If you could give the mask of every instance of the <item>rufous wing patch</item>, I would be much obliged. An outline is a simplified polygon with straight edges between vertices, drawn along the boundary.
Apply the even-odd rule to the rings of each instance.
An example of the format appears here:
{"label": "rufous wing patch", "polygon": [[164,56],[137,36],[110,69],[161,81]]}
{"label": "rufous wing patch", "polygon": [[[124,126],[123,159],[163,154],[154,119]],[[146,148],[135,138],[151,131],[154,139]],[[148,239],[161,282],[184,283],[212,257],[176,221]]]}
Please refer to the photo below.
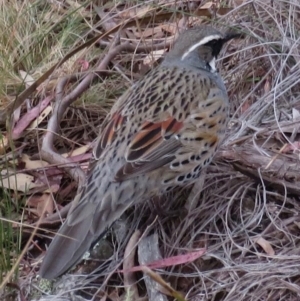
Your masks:
{"label": "rufous wing patch", "polygon": [[183,123],[178,121],[174,118],[170,117],[170,118],[162,122],[162,127],[161,125],[162,131],[162,135],[163,137],[171,135],[176,134],[180,131],[183,125]]}
{"label": "rufous wing patch", "polygon": [[143,158],[150,153],[157,150],[159,146],[166,138],[170,139],[169,138],[179,132],[183,125],[183,122],[178,122],[175,118],[171,117],[159,123],[146,122],[142,125],[140,131],[133,137],[132,141],[129,146],[126,155],[126,161],[131,162],[136,161]]}
{"label": "rufous wing patch", "polygon": [[99,140],[98,141],[97,145],[95,146],[94,153],[96,158],[99,158],[103,150],[110,145],[111,145],[114,140],[116,133],[126,121],[126,117],[125,117],[118,112],[115,112],[110,119],[103,129],[102,133]]}
{"label": "rufous wing patch", "polygon": [[[147,121],[141,126],[140,130],[136,133],[128,147],[125,157],[127,162],[116,174],[116,180],[119,181],[127,179],[139,174],[142,172],[148,172],[158,168],[172,161],[173,160],[175,151],[180,147],[181,143],[174,139],[174,136],[180,131],[183,126],[183,122],[178,122],[175,118],[171,117],[163,121],[155,123]],[[173,137],[173,140],[169,138]]]}

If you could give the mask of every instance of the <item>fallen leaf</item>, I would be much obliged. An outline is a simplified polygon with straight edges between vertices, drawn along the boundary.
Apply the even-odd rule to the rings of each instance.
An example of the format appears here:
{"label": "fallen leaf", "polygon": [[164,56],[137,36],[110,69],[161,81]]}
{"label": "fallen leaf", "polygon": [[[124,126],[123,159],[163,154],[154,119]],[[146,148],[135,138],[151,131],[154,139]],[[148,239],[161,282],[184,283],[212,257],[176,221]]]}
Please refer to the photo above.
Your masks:
{"label": "fallen leaf", "polygon": [[47,106],[35,120],[31,123],[27,129],[27,130],[31,130],[35,128],[50,114],[52,110],[52,107],[51,106]]}
{"label": "fallen leaf", "polygon": [[29,156],[25,154],[24,153],[21,157],[21,161],[25,163],[25,169],[38,169],[43,168],[49,165],[46,161],[40,160],[31,160]]}
{"label": "fallen leaf", "polygon": [[52,214],[54,210],[54,205],[53,194],[43,194],[41,197],[40,202],[38,202],[37,211],[38,215],[41,216],[45,215],[45,213]]}
{"label": "fallen leaf", "polygon": [[16,173],[12,170],[2,170],[1,172],[0,187],[4,188],[18,191],[25,192],[29,191],[30,189],[44,186],[44,184],[42,183],[34,183],[34,177],[30,175],[23,173]]}
{"label": "fallen leaf", "polygon": [[271,90],[271,82],[270,77],[267,77],[267,78],[264,84],[264,93],[265,95],[269,93]]}
{"label": "fallen leaf", "polygon": [[85,71],[88,70],[89,66],[89,62],[86,60],[82,59],[78,59],[77,62],[81,67],[81,71]]}
{"label": "fallen leaf", "polygon": [[151,52],[144,58],[143,63],[146,65],[151,65],[155,62],[162,57],[165,52],[165,50],[163,49],[159,50],[156,50]]}
{"label": "fallen leaf", "polygon": [[153,7],[149,5],[150,6],[141,7],[143,8],[138,8],[136,11],[136,16],[138,17],[142,17],[144,16],[149,12],[153,11]]}
{"label": "fallen leaf", "polygon": [[160,27],[165,31],[172,34],[173,35],[177,34],[177,32],[178,24],[174,23],[170,23],[166,24],[162,24]]}
{"label": "fallen leaf", "polygon": [[90,144],[86,144],[88,145],[85,145],[73,150],[70,152],[62,154],[62,156],[66,158],[68,157],[72,157],[84,154],[85,154],[87,150],[88,151],[91,145]]}
{"label": "fallen leaf", "polygon": [[280,151],[280,153],[287,153],[297,151],[300,149],[300,141],[294,141],[294,142],[289,144],[285,144],[283,148]]}
{"label": "fallen leaf", "polygon": [[33,207],[37,209],[36,212],[36,213],[39,217],[45,214],[45,213],[52,214],[54,210],[54,202],[53,195],[51,194],[45,193],[41,195],[35,195],[30,197],[27,202],[27,206]]}
{"label": "fallen leaf", "polygon": [[11,103],[14,101],[15,97],[13,96],[1,95],[0,98],[0,109],[3,110]]}
{"label": "fallen leaf", "polygon": [[254,242],[255,243],[261,246],[266,253],[266,254],[270,256],[274,256],[275,254],[275,252],[270,243],[262,237],[258,237],[253,240]]}
{"label": "fallen leaf", "polygon": [[26,72],[22,70],[19,70],[19,73],[21,77],[25,83],[26,88],[30,87],[35,81],[33,77]]}
{"label": "fallen leaf", "polygon": [[205,4],[201,6],[201,9],[208,9],[212,8],[214,4],[212,3],[214,2],[209,2],[205,3]]}
{"label": "fallen leaf", "polygon": [[14,140],[20,138],[25,129],[33,122],[48,105],[53,98],[52,96],[48,96],[36,106],[29,111],[24,115],[21,118],[17,123],[12,132],[12,137]]}
{"label": "fallen leaf", "polygon": [[162,287],[161,291],[165,293],[165,294],[173,297],[180,301],[185,301],[185,299],[182,294],[174,289],[166,282],[165,282],[161,276],[153,271],[149,268],[144,266],[142,269],[142,271],[150,277]]}
{"label": "fallen leaf", "polygon": [[294,108],[292,108],[292,110],[293,122],[298,121],[300,118],[300,114],[299,110],[298,110]]}
{"label": "fallen leaf", "polygon": [[[134,267],[128,270],[128,271],[133,272],[140,271],[146,266],[151,269],[162,268],[170,266],[174,266],[176,265],[189,263],[194,261],[199,258],[205,253],[206,249],[200,249],[200,250],[181,255],[179,255],[162,259],[161,260],[157,260],[147,264],[148,265],[142,265]],[[119,270],[119,272],[124,272],[124,270]]]}
{"label": "fallen leaf", "polygon": [[60,187],[60,185],[58,184],[52,184],[51,187],[44,190],[43,193],[50,193],[54,194],[52,193],[57,193],[59,191]]}
{"label": "fallen leaf", "polygon": [[18,107],[15,111],[14,109],[13,116],[13,128],[15,124],[19,121],[21,114],[21,107]]}
{"label": "fallen leaf", "polygon": [[155,34],[157,33],[161,33],[162,31],[162,30],[161,26],[158,26],[154,28],[146,28],[144,31],[140,32],[138,30],[134,31],[134,34],[136,38],[145,38],[143,39],[151,37]]}

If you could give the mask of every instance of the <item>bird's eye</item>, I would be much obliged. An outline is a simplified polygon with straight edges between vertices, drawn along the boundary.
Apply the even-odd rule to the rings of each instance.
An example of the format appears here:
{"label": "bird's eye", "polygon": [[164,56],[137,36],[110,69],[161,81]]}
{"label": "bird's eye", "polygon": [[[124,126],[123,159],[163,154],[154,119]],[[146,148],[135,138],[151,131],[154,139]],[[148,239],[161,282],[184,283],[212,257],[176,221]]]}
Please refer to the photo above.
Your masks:
{"label": "bird's eye", "polygon": [[215,47],[218,41],[217,40],[213,40],[209,42],[205,45],[212,47]]}

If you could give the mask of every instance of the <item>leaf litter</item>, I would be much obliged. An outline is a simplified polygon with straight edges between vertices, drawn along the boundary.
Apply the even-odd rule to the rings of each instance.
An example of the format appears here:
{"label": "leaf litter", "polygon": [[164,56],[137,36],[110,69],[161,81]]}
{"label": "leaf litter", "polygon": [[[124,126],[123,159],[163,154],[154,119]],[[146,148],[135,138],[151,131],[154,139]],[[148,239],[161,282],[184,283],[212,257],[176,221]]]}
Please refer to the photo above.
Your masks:
{"label": "leaf litter", "polygon": [[[153,268],[163,282],[186,300],[298,300],[300,294],[299,271],[300,260],[299,219],[299,136],[300,84],[299,61],[300,4],[296,1],[185,1],[163,1],[125,2],[104,1],[104,7],[80,6],[69,0],[65,3],[53,1],[52,8],[59,17],[76,8],[89,29],[79,40],[82,44],[95,36],[95,41],[74,53],[70,59],[39,81],[37,87],[18,100],[19,108],[14,108],[15,122],[10,134],[5,128],[6,118],[14,98],[10,94],[1,96],[0,118],[2,138],[0,146],[1,186],[9,192],[16,202],[27,199],[14,228],[18,231],[39,221],[39,230],[34,237],[28,251],[19,265],[18,288],[25,300],[74,300],[79,296],[84,300],[104,300],[107,296],[113,300],[120,300],[126,297],[121,269],[126,246],[135,229],[140,229],[143,237],[152,232],[158,235],[157,249],[163,256]],[[218,63],[231,101],[231,117],[226,140],[211,166],[207,170],[201,191],[195,194],[193,204],[185,206],[192,188],[177,189],[169,195],[132,208],[115,224],[104,238],[110,247],[104,259],[100,253],[84,261],[55,283],[48,295],[42,293],[37,276],[39,266],[53,229],[59,229],[60,217],[50,222],[51,216],[63,211],[75,197],[77,185],[84,176],[91,156],[91,148],[104,118],[114,102],[131,83],[158,63],[172,44],[180,29],[207,22],[221,29],[238,28],[246,35],[244,39],[231,42],[223,52]],[[30,72],[18,69],[26,90],[39,78],[41,68]],[[136,273],[139,298],[147,291],[143,278],[149,271]],[[204,247],[207,252],[191,260],[183,254],[195,254]],[[133,255],[131,271],[138,269],[139,263]],[[61,112],[58,107],[64,102],[68,104]],[[53,61],[44,68],[54,66],[58,61]],[[15,141],[13,149],[9,136]],[[88,275],[96,267],[97,273]],[[54,123],[53,114],[59,116]],[[60,86],[63,96],[57,93]],[[54,86],[57,91],[52,99]],[[24,232],[24,244],[28,239]],[[42,144],[52,147],[43,149]],[[161,208],[157,211],[157,202]],[[85,79],[88,85],[83,85]]]}

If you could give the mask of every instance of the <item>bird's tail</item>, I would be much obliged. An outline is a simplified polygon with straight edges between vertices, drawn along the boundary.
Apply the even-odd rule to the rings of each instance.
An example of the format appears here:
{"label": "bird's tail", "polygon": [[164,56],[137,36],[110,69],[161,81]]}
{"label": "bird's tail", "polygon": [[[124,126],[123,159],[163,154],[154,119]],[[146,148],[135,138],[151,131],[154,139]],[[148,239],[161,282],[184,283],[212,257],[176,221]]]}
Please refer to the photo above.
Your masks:
{"label": "bird's tail", "polygon": [[42,263],[39,274],[42,278],[53,279],[63,274],[79,261],[87,250],[88,251],[92,244],[103,236],[115,220],[119,218],[131,203],[117,205],[112,209],[109,205],[105,208],[100,206],[97,202],[89,202],[81,200],[69,214],[66,220],[54,238],[49,247]]}
{"label": "bird's tail", "polygon": [[[39,274],[43,278],[49,279],[53,279],[63,274],[68,270],[80,260],[84,254],[89,248],[96,238],[90,231],[91,223],[91,219],[86,218],[86,219],[74,225],[69,225],[67,221],[63,224],[61,228],[54,238],[49,247],[42,263]],[[103,231],[105,234],[105,227]]]}

